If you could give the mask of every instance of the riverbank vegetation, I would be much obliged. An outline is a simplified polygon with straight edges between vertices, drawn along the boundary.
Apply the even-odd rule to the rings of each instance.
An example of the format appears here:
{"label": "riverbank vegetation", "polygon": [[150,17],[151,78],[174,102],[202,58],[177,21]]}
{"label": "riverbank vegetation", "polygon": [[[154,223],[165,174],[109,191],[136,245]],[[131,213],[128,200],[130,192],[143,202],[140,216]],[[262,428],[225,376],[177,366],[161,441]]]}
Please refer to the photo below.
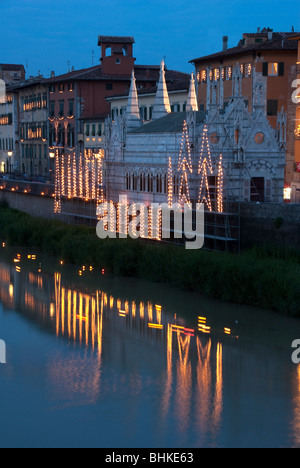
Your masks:
{"label": "riverbank vegetation", "polygon": [[290,250],[270,247],[256,248],[237,254],[228,254],[204,251],[190,251],[171,245],[159,245],[130,239],[120,240],[100,240],[96,235],[95,228],[67,225],[63,223],[36,218],[9,208],[3,203],[0,207],[0,240],[10,246],[31,247],[70,263],[78,265],[91,265],[102,268],[115,275],[136,277],[157,282],[170,284],[176,287],[201,293],[214,298],[235,303],[252,305],[280,312],[286,315],[300,316],[300,253]]}

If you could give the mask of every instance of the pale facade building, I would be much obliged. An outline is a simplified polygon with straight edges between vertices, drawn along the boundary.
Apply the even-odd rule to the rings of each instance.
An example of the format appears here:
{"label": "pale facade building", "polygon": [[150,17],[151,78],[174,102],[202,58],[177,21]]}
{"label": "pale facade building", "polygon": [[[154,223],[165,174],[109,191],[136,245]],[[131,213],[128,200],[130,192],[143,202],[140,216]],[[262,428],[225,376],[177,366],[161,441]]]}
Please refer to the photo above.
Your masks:
{"label": "pale facade building", "polygon": [[106,141],[104,182],[107,199],[118,203],[120,195],[126,195],[129,203],[142,202],[149,205],[154,202],[204,202],[209,211],[224,212],[226,200],[283,203],[286,137],[286,115],[282,112],[278,114],[277,126],[276,130],[271,127],[267,118],[261,94],[261,87],[258,81],[255,89],[253,107],[250,114],[241,91],[242,76],[240,66],[233,70],[232,83],[232,96],[226,109],[221,109],[217,102],[217,90],[211,90],[209,109],[198,111],[194,78],[192,74],[185,112],[172,113],[169,94],[164,80],[164,66],[162,62],[160,80],[154,103],[151,122],[143,122],[139,113],[140,104],[133,77],[126,112],[112,120],[111,118],[106,121]]}

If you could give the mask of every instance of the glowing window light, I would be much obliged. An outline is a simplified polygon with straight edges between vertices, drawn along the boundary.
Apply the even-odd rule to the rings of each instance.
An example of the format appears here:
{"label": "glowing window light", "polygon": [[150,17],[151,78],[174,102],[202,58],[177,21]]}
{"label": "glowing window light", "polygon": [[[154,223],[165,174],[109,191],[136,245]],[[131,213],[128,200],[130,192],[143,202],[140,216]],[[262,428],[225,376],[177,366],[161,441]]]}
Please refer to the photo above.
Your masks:
{"label": "glowing window light", "polygon": [[231,333],[231,329],[229,328],[224,328],[224,333],[228,335],[232,334]]}
{"label": "glowing window light", "polygon": [[284,190],[284,200],[288,200],[287,201],[291,200],[291,197],[292,191],[291,187],[285,187]]}
{"label": "glowing window light", "polygon": [[136,314],[136,304],[134,300],[132,303],[132,317],[135,318]]}

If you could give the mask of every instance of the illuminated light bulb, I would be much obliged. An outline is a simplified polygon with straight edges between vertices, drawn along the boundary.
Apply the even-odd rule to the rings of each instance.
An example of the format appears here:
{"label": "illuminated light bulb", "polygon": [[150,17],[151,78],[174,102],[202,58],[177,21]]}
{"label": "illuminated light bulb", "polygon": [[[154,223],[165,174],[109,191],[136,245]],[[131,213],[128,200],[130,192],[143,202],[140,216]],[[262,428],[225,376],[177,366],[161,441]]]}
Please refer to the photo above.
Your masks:
{"label": "illuminated light bulb", "polygon": [[59,152],[60,151],[56,150],[55,155],[55,194],[54,192],[55,197],[54,204],[54,213],[61,213],[61,180],[59,156]]}
{"label": "illuminated light bulb", "polygon": [[83,158],[82,154],[80,154],[79,161],[79,197],[82,198],[83,198],[83,163],[82,158]]}
{"label": "illuminated light bulb", "polygon": [[218,172],[217,191],[217,209],[219,213],[223,213],[223,197],[224,179],[224,175],[222,163],[223,161],[222,155],[220,155],[220,159],[218,167]]}
{"label": "illuminated light bulb", "polygon": [[90,179],[89,169],[89,165],[88,152],[86,152],[85,155],[85,188],[86,196],[86,200],[87,202],[90,196],[89,194],[90,192],[90,184],[89,177]]}
{"label": "illuminated light bulb", "polygon": [[61,156],[61,195],[64,196],[65,196],[65,159],[63,153]]}
{"label": "illuminated light bulb", "polygon": [[77,197],[77,168],[76,155],[77,154],[73,153],[72,172],[72,186],[73,192],[72,194],[74,198]]}
{"label": "illuminated light bulb", "polygon": [[72,196],[72,175],[71,160],[71,156],[72,155],[68,154],[67,161],[67,188],[68,198],[70,199]]}
{"label": "illuminated light bulb", "polygon": [[91,180],[92,188],[92,194],[91,196],[94,201],[96,198],[96,173],[95,160],[93,157],[92,162],[92,182]]}
{"label": "illuminated light bulb", "polygon": [[168,174],[168,204],[170,208],[173,204],[173,176],[172,161],[171,157],[169,157]]}

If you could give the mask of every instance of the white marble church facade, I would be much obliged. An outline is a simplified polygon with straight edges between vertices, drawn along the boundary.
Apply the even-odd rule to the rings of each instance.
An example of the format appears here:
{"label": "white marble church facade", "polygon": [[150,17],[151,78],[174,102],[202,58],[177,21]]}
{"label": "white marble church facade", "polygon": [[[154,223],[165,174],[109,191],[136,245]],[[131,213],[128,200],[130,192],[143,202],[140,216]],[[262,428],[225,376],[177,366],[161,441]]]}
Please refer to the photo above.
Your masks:
{"label": "white marble church facade", "polygon": [[151,123],[143,124],[140,119],[138,99],[134,75],[133,75],[126,114],[113,121],[109,118],[106,122],[106,138],[104,183],[106,191],[106,198],[117,203],[120,195],[127,195],[129,203],[138,202],[149,204],[169,201],[178,202],[188,201],[193,202],[204,201],[210,211],[223,211],[223,205],[217,204],[221,197],[225,200],[263,202],[283,202],[286,135],[286,116],[282,113],[278,114],[278,129],[276,133],[269,124],[263,108],[259,83],[256,85],[255,103],[252,115],[248,112],[241,91],[241,76],[238,66],[233,74],[233,89],[231,102],[226,109],[220,107],[218,100],[218,90],[211,90],[209,111],[198,111],[194,78],[192,74],[186,113],[171,113],[169,99],[165,80],[164,63],[162,63],[156,98]]}

